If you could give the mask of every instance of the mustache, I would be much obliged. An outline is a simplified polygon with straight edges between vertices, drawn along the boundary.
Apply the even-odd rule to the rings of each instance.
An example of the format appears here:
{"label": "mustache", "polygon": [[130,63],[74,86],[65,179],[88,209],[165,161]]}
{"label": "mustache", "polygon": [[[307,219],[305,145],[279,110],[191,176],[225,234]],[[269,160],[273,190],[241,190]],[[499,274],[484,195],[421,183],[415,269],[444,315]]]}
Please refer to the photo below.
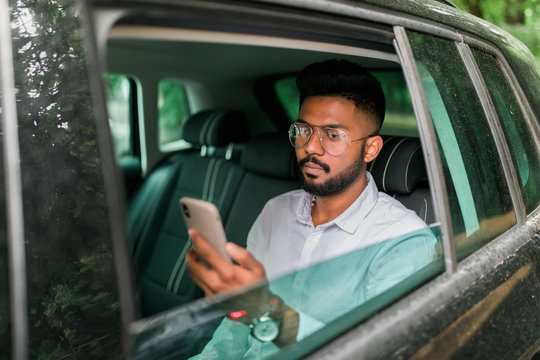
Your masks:
{"label": "mustache", "polygon": [[319,166],[327,173],[329,173],[330,169],[328,165],[324,163],[317,159],[318,158],[308,156],[298,161],[298,164],[300,168],[307,163],[310,162]]}

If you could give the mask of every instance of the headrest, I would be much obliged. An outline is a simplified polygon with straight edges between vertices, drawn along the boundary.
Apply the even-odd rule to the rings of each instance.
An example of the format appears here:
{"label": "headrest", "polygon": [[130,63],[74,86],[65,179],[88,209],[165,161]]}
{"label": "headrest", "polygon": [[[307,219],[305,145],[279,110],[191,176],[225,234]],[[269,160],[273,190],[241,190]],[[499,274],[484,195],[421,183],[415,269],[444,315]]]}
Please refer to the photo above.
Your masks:
{"label": "headrest", "polygon": [[398,136],[385,138],[383,147],[377,158],[367,167],[374,179],[379,190],[390,193],[410,194],[418,184],[427,180],[427,175],[420,142],[419,138],[397,137]]}
{"label": "headrest", "polygon": [[231,143],[245,143],[249,137],[247,122],[245,115],[242,112],[234,110],[206,110],[197,113],[189,117],[184,127],[184,140],[194,145],[201,145],[219,147],[224,147]]}
{"label": "headrest", "polygon": [[285,179],[296,179],[296,159],[293,147],[289,143],[287,133],[264,133],[253,137],[246,146],[243,152],[241,163],[245,170],[261,175]]}

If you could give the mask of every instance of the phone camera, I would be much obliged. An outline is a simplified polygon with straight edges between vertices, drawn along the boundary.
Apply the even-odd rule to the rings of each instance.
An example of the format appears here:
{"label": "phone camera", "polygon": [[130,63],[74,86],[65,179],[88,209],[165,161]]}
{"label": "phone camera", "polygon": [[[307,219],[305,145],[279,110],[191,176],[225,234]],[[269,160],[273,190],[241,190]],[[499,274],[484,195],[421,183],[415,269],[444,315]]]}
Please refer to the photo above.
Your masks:
{"label": "phone camera", "polygon": [[182,208],[186,217],[189,218],[190,218],[190,213],[188,207],[184,204],[182,204]]}

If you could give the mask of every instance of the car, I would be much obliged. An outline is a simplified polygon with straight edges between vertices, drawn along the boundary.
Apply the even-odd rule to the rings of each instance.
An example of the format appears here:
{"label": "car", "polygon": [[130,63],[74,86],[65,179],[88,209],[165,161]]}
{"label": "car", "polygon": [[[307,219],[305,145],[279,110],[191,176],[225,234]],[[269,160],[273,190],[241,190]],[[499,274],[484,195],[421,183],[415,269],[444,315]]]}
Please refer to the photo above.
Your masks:
{"label": "car", "polygon": [[[386,359],[475,358],[531,359],[540,356],[540,81],[540,66],[526,47],[505,31],[463,12],[448,1],[200,0],[94,0],[43,2],[0,2],[0,62],[2,136],[0,190],[0,359],[55,358],[186,358],[216,350],[225,358],[242,358],[248,338],[257,356],[275,358],[339,358]],[[362,299],[342,294],[344,277],[388,276],[365,268],[381,249],[369,247],[232,292],[205,298],[186,273],[185,253],[191,246],[177,200],[185,195],[211,201],[219,208],[228,240],[244,246],[251,225],[268,199],[298,187],[294,153],[286,134],[299,109],[294,77],[306,64],[329,59],[344,59],[364,66],[381,82],[387,103],[382,152],[368,167],[378,187],[415,211],[427,224],[436,241],[436,257]],[[279,310],[325,316],[323,325],[280,348],[269,342],[253,342],[249,332],[261,338],[273,330],[270,317],[252,319],[251,308],[268,304],[267,291],[299,282],[312,281],[316,302],[287,302]],[[244,338],[212,347],[228,325],[242,329]],[[401,260],[419,256],[411,252],[396,256],[387,271],[400,270]],[[405,239],[384,241],[384,255]]]}

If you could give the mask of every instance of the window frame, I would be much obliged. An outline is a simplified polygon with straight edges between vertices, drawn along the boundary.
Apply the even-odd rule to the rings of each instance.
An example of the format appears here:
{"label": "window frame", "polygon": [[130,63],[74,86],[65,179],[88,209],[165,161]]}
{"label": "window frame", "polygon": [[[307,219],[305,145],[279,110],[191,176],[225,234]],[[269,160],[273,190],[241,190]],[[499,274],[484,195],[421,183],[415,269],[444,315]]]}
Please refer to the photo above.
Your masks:
{"label": "window frame", "polygon": [[13,57],[10,11],[7,1],[0,1],[0,87],[2,91],[1,102],[2,146],[2,150],[5,179],[5,189],[0,190],[6,192],[6,216],[8,255],[7,253],[9,271],[7,275],[9,280],[10,317],[11,353],[13,358],[27,359],[29,352],[29,328],[28,324],[26,254],[24,228],[23,201],[19,139],[14,70],[12,61]]}
{"label": "window frame", "polygon": [[[439,28],[434,31],[429,32],[421,27],[406,23],[407,27],[395,26],[397,47],[399,48],[398,53],[405,66],[412,71],[405,74],[408,85],[418,91],[411,91],[413,106],[418,107],[419,112],[418,116],[425,118],[422,120],[418,120],[421,139],[427,139],[426,144],[436,139],[431,118],[418,72],[407,36],[409,30],[423,33],[427,36],[436,36],[453,42],[456,47],[467,70],[483,108],[500,157],[506,182],[508,187],[517,221],[516,227],[526,224],[527,217],[516,170],[495,108],[484,80],[469,47],[473,46],[494,56],[505,73],[506,78],[514,93],[528,126],[534,134],[539,134],[532,120],[534,116],[531,108],[513,73],[510,69],[501,52],[488,43],[459,32],[449,32],[445,29]],[[447,272],[451,274],[457,271],[458,262],[455,252],[454,235],[451,227],[452,223],[448,201],[444,195],[446,191],[446,186],[441,175],[436,179],[440,181],[432,181],[430,167],[428,167],[428,177],[430,177],[430,184],[437,185],[435,192],[443,195],[440,196],[433,195],[435,208],[443,211],[439,214],[442,223],[443,243]],[[440,163],[440,156],[436,144],[433,144],[432,154],[426,154],[427,158],[431,155],[436,158],[435,163]],[[437,173],[442,174],[441,164],[437,164]],[[429,162],[432,166],[435,162]],[[505,232],[499,236],[504,236]]]}
{"label": "window frame", "polygon": [[525,222],[525,207],[522,196],[517,173],[510,152],[509,147],[504,136],[500,120],[482,75],[470,48],[466,43],[456,43],[457,48],[466,67],[478,95],[492,133],[499,156],[502,161],[503,172],[507,183],[516,216],[517,225],[523,225]]}
{"label": "window frame", "polygon": [[[405,17],[390,11],[363,4],[355,5],[337,4],[330,6],[314,3],[309,6],[310,11],[318,9],[327,13],[333,13],[344,18],[366,19],[377,23],[404,26],[411,29],[441,36],[441,34],[455,41],[463,41],[463,36],[455,30],[443,25],[436,24],[432,21],[411,16]],[[393,305],[392,307],[376,315],[365,324],[325,346],[330,352],[339,346],[343,356],[350,355],[354,356],[356,348],[360,348],[379,334],[384,334],[383,329],[389,329],[389,324],[398,324]],[[473,274],[466,274],[459,279],[452,276],[442,276],[426,285],[421,289],[405,299],[398,299],[399,304],[395,304],[401,312],[408,309],[418,310],[426,302],[421,299],[426,296],[432,299],[434,293],[441,293],[446,297],[452,290],[452,286],[462,284],[475,279],[478,274]],[[508,238],[508,242],[497,242],[493,241],[473,254],[482,260],[482,267],[486,268],[495,261],[497,257],[481,259],[481,255],[489,255],[490,251],[514,249],[518,241]],[[432,172],[431,176],[439,182],[445,183],[441,177],[442,171],[436,171],[438,161],[431,161],[427,162],[428,170]],[[426,110],[422,111],[422,103],[426,101],[421,96],[416,99],[417,103],[414,109],[419,112],[420,117],[426,117]],[[471,266],[473,261],[469,258],[460,262],[460,267]],[[411,56],[411,52],[402,47],[404,59]],[[413,77],[409,80],[413,83],[409,88],[421,86]],[[518,101],[524,101],[530,109],[525,97],[517,97]],[[426,144],[427,137],[421,135],[422,144]],[[457,263],[449,264],[455,267],[450,273],[457,271]],[[516,231],[514,235],[526,229],[521,228]],[[428,158],[432,159],[436,155],[428,154]],[[430,178],[431,187],[436,183]],[[296,5],[300,7],[308,7],[308,5]],[[405,61],[402,61],[402,67],[406,66]],[[428,122],[418,120],[419,124]],[[429,126],[427,126],[426,132],[429,132]],[[434,201],[440,197],[435,196]],[[402,46],[407,44],[402,41]],[[439,194],[445,193],[439,190]]]}

